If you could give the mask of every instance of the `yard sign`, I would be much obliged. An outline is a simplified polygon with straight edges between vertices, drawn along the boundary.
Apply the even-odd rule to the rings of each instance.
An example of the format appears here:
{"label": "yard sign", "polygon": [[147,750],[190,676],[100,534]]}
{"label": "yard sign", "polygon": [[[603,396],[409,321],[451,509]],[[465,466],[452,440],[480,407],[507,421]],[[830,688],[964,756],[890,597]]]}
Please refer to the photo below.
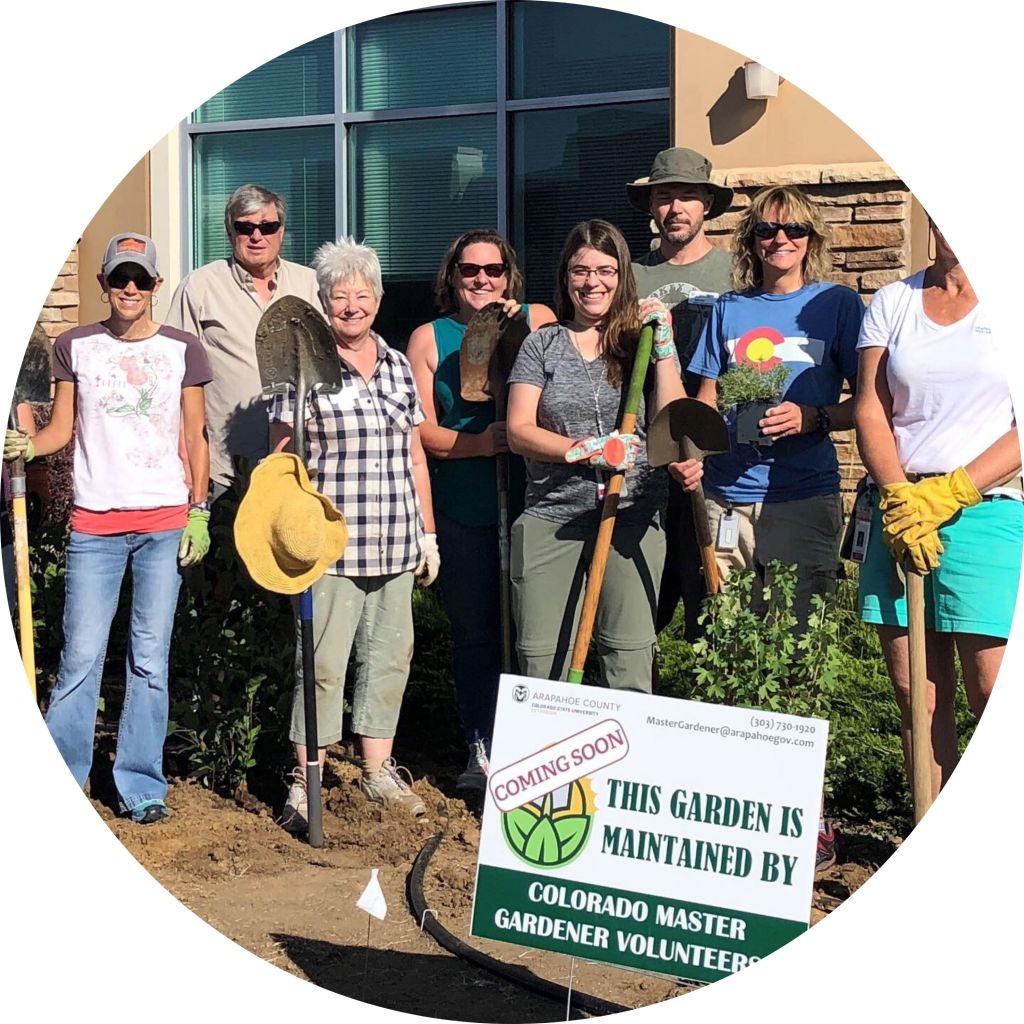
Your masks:
{"label": "yard sign", "polygon": [[757,961],[808,929],[828,723],[820,720],[504,675],[501,679],[481,837],[471,934],[692,980],[713,981]]}

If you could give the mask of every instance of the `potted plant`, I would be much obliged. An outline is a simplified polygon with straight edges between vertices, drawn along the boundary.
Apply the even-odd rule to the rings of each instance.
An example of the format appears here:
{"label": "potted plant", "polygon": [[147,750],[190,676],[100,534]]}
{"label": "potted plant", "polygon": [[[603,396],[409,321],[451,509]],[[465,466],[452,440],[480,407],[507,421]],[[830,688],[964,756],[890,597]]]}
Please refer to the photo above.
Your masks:
{"label": "potted plant", "polygon": [[755,363],[746,361],[727,371],[718,381],[718,406],[724,412],[735,406],[736,416],[736,444],[751,443],[761,445],[771,445],[772,439],[761,434],[758,423],[764,416],[767,409],[778,404],[789,376],[789,371],[782,362],[763,370]]}

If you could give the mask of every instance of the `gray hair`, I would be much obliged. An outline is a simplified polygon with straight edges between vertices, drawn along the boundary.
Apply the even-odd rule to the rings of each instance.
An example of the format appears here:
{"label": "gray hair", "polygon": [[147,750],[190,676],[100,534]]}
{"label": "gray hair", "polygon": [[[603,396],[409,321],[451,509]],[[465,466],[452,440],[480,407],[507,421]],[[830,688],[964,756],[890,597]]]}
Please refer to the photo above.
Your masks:
{"label": "gray hair", "polygon": [[277,216],[283,227],[286,221],[287,211],[287,201],[281,196],[263,187],[253,184],[245,184],[237,188],[229,198],[225,211],[225,227],[228,234],[232,234],[234,219],[259,213],[267,206],[273,204],[277,212]]}
{"label": "gray hair", "polygon": [[335,242],[326,242],[315,251],[311,265],[316,274],[320,296],[325,308],[333,286],[340,281],[362,278],[370,287],[378,304],[383,295],[381,266],[376,251],[367,245],[357,243],[353,237],[341,237]]}

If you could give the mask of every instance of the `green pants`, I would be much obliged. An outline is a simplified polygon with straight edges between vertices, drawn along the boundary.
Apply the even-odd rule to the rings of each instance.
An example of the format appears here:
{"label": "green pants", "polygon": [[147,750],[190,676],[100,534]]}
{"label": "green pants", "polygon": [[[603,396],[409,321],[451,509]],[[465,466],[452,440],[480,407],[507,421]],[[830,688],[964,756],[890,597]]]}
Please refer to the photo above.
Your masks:
{"label": "green pants", "polygon": [[[512,526],[511,578],[513,610],[517,633],[517,650],[521,673],[534,678],[565,679],[569,668],[597,528],[584,529],[547,520],[525,513]],[[666,549],[664,526],[661,519],[638,527],[616,524],[596,617],[594,639],[600,659],[603,680],[609,687],[650,692],[656,645],[655,614]]]}
{"label": "green pants", "polygon": [[[337,742],[342,738],[343,691],[350,654],[355,654],[352,729],[359,737],[394,738],[413,654],[412,589],[415,575],[410,571],[391,576],[371,577],[345,577],[326,574],[313,586],[313,635],[317,714],[317,737],[320,748]],[[300,626],[296,617],[296,686],[293,698],[290,738],[293,743],[305,744],[302,659]]]}

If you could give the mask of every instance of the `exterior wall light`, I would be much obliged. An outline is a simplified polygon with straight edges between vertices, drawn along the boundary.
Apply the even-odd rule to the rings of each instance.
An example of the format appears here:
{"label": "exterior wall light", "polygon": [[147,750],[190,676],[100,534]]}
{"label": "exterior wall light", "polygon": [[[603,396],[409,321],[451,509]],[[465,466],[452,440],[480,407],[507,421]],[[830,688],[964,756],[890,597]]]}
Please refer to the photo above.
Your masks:
{"label": "exterior wall light", "polygon": [[745,87],[746,97],[752,100],[763,100],[777,96],[780,80],[779,75],[775,72],[756,62],[747,62],[744,66]]}

